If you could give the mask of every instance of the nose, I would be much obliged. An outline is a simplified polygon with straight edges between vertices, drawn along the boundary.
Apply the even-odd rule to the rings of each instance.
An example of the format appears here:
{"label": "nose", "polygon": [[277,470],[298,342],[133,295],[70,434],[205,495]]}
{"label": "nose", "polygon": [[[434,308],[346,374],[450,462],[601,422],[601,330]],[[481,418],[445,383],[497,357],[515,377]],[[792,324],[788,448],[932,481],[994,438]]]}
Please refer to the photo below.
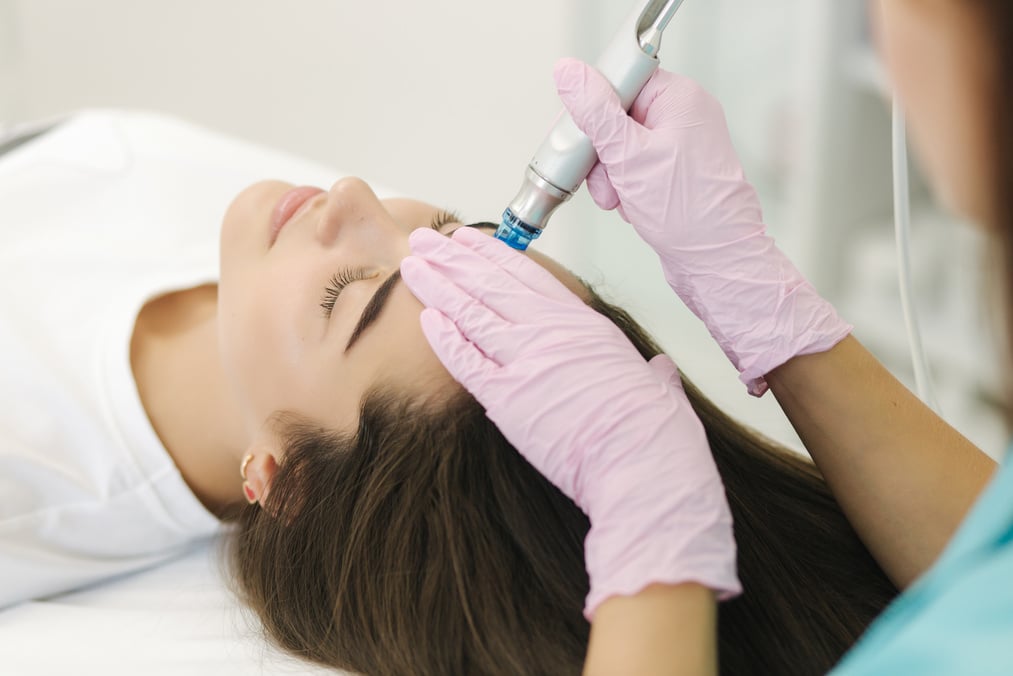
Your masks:
{"label": "nose", "polygon": [[374,230],[392,226],[393,222],[380,200],[365,181],[356,177],[346,177],[335,182],[329,191],[326,206],[317,225],[316,236],[322,246],[331,246],[340,238],[344,238],[352,233],[360,233],[366,229]]}

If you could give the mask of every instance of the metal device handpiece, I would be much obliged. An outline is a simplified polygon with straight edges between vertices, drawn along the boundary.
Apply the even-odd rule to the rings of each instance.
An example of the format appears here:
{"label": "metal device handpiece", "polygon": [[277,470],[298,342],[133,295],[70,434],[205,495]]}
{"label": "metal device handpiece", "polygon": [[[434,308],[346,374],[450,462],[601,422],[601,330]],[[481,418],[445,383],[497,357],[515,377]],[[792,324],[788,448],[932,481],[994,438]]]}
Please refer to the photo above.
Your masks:
{"label": "metal device handpiece", "polygon": [[[502,223],[495,236],[516,249],[524,250],[541,233],[555,209],[573,195],[597,161],[597,156],[589,139],[578,129],[569,115],[564,112],[537,150],[525,172],[521,187],[503,214]],[[622,105],[627,110],[658,67],[657,54],[664,30],[684,0],[650,0],[640,3],[622,25],[595,65],[616,90]]]}
{"label": "metal device handpiece", "polygon": [[652,0],[644,10],[637,27],[638,41],[642,50],[649,56],[655,56],[659,50],[662,35],[668,24],[684,0]]}

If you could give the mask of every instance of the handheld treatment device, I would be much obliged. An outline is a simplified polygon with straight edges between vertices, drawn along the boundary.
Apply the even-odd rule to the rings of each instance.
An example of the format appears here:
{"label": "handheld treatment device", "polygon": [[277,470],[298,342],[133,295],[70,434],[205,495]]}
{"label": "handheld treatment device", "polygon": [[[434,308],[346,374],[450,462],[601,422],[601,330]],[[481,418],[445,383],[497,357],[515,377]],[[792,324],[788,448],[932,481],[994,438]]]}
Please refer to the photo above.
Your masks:
{"label": "handheld treatment device", "polygon": [[[539,237],[554,210],[573,195],[598,160],[590,140],[577,127],[570,116],[564,111],[536,152],[525,172],[521,188],[505,210],[495,236],[515,249],[525,250],[531,241]],[[642,1],[624,23],[595,65],[616,90],[624,109],[628,110],[659,65],[657,55],[663,32],[684,0],[647,0],[646,4]]]}

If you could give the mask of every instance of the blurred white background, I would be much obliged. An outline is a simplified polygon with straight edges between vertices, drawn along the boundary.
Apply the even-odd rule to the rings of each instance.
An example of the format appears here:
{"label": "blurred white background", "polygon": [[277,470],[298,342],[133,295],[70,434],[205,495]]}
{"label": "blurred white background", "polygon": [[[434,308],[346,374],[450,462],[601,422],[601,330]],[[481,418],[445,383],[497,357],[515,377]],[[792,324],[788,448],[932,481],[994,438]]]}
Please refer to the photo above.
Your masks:
{"label": "blurred white background", "polygon": [[[176,0],[0,0],[0,126],[43,118],[91,107],[124,107],[157,110],[250,141],[286,150],[461,212],[472,220],[495,220],[519,184],[523,169],[559,109],[551,77],[553,62],[563,55],[592,60],[634,3],[623,0],[514,0],[508,4],[470,0],[359,2],[348,0]],[[746,173],[759,189],[770,231],[817,286],[856,327],[856,335],[909,385],[911,372],[897,290],[891,219],[888,93],[869,41],[863,1],[854,0],[687,0],[662,42],[662,66],[694,77],[722,100]],[[629,308],[655,334],[700,388],[740,419],[796,448],[800,445],[771,396],[752,400],[702,326],[668,290],[654,256],[615,214],[599,212],[584,192],[559,211],[538,246],[604,289],[606,296]],[[916,293],[939,398],[949,421],[995,457],[1006,437],[992,402],[997,401],[996,360],[980,298],[981,235],[949,217],[934,203],[915,174],[914,239]]]}

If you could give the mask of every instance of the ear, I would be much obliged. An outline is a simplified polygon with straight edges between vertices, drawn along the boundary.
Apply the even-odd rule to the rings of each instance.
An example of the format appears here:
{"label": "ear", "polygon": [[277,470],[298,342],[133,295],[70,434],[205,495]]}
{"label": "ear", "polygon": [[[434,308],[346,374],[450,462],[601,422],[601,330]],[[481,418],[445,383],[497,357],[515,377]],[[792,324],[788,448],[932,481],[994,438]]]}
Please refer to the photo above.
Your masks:
{"label": "ear", "polygon": [[252,493],[252,497],[258,502],[263,504],[270,490],[270,486],[278,467],[274,449],[258,446],[248,448],[248,453],[253,456],[246,467],[246,482]]}

